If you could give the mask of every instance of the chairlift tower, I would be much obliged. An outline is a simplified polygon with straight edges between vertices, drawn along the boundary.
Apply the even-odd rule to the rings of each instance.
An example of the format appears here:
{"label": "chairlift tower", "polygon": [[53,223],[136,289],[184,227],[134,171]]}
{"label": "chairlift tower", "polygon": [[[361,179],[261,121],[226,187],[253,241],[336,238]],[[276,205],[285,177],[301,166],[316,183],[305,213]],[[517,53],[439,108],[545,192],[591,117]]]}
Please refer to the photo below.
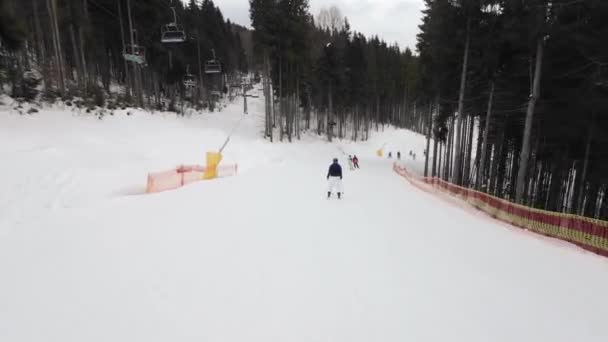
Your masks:
{"label": "chairlift tower", "polygon": [[256,98],[260,97],[257,95],[253,95],[247,94],[248,89],[253,87],[252,86],[251,81],[246,79],[241,82],[239,86],[243,87],[242,88],[243,104],[243,112],[244,114],[248,114],[248,109],[247,98]]}

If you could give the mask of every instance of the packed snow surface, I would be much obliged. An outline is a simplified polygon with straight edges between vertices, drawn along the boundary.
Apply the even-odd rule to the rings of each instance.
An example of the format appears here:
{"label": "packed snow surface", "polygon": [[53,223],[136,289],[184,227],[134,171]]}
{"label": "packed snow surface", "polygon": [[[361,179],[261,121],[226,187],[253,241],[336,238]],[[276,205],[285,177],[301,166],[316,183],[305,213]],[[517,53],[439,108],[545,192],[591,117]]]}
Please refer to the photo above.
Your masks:
{"label": "packed snow surface", "polygon": [[[569,245],[512,228],[438,196],[420,191],[391,171],[391,159],[377,157],[374,152],[384,144],[395,153],[399,149],[408,166],[422,170],[424,138],[408,131],[389,129],[371,134],[369,142],[325,141],[308,133],[295,143],[270,143],[262,139],[263,99],[250,103],[250,114],[243,117],[240,103],[231,104],[222,112],[179,117],[172,114],[121,110],[101,118],[60,105],[32,115],[20,115],[6,106],[0,117],[0,342],[180,341],[265,342],[303,341],[382,342],[424,341],[509,342],[608,341],[608,261]],[[234,127],[234,134],[224,153],[224,163],[239,163],[238,176],[196,183],[177,190],[149,195],[143,194],[147,173],[166,170],[181,164],[203,164],[205,152],[217,150]],[[333,157],[339,157],[344,169],[345,198],[326,200],[326,171]],[[358,155],[362,169],[351,172],[341,151]],[[417,152],[416,162],[408,156],[409,149]]]}

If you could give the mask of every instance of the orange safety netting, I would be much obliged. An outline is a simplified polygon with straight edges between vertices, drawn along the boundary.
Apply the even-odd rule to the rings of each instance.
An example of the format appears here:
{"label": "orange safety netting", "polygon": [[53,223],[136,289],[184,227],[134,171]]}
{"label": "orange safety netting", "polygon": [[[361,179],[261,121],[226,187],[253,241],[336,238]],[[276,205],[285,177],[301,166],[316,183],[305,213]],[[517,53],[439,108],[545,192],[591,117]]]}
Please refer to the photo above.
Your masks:
{"label": "orange safety netting", "polygon": [[572,243],[600,255],[608,256],[608,222],[571,214],[567,214],[542,210],[518,204],[478,191],[453,184],[436,177],[417,177],[410,173],[406,168],[395,163],[393,167],[394,171],[408,180],[411,184],[425,191],[438,190],[457,197],[496,219],[540,234]]}
{"label": "orange safety netting", "polygon": [[216,164],[211,172],[208,172],[209,168],[207,166],[195,165],[181,165],[173,169],[167,171],[148,174],[146,192],[148,193],[152,193],[176,189],[185,185],[205,179],[211,179],[206,175],[211,174],[212,178],[232,176],[237,173],[238,166],[235,164],[219,166]]}

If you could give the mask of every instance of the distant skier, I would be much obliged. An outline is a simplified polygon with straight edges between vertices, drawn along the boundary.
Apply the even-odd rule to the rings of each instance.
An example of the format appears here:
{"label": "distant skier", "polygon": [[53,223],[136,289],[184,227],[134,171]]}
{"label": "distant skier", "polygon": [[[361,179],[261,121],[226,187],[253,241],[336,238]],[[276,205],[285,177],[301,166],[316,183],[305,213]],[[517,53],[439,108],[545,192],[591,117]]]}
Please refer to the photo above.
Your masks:
{"label": "distant skier", "polygon": [[388,154],[388,158],[391,159],[392,157],[392,152],[389,152]]}
{"label": "distant skier", "polygon": [[350,154],[348,158],[349,166],[350,170],[354,170],[354,168],[353,159],[351,155]]}
{"label": "distant skier", "polygon": [[327,176],[328,184],[328,189],[327,198],[329,199],[334,189],[337,191],[337,195],[340,200],[342,191],[343,193],[342,184],[342,168],[338,162],[338,158],[334,158],[332,163],[329,168]]}
{"label": "distant skier", "polygon": [[359,169],[359,166],[358,161],[359,161],[356,155],[354,155],[353,158],[353,163],[355,168],[358,169]]}
{"label": "distant skier", "polygon": [[397,159],[400,160],[401,158],[401,154],[399,150],[397,153]]}

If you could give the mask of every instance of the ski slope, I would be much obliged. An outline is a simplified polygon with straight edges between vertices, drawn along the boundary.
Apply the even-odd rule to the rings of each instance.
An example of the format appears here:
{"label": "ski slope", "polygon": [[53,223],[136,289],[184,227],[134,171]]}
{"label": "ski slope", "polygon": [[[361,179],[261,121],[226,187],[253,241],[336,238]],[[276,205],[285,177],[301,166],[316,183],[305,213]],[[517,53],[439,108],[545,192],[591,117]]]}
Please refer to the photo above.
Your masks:
{"label": "ski slope", "polygon": [[[367,143],[327,142],[307,134],[300,143],[269,143],[261,139],[263,100],[256,100],[249,116],[242,117],[240,103],[229,105],[224,112],[178,118],[171,114],[118,111],[101,119],[63,107],[49,108],[33,116],[20,116],[4,108],[0,116],[0,341],[23,342],[215,341],[230,342],[337,341],[351,342],[454,341],[472,342],[607,341],[608,295],[608,261],[574,247],[511,228],[439,197],[419,191],[391,171],[391,161],[374,156],[376,149],[386,143],[406,157],[410,148],[417,151],[418,159],[406,162],[420,169],[425,143],[419,135],[391,129],[374,134]],[[239,163],[239,176],[192,184],[176,191],[142,195],[147,172],[166,170],[180,164],[203,163],[205,151],[218,149],[232,128],[238,127],[224,154],[224,163]],[[327,167],[335,155],[346,165],[340,150],[359,155],[361,170],[344,169],[345,199],[325,199]]]}

